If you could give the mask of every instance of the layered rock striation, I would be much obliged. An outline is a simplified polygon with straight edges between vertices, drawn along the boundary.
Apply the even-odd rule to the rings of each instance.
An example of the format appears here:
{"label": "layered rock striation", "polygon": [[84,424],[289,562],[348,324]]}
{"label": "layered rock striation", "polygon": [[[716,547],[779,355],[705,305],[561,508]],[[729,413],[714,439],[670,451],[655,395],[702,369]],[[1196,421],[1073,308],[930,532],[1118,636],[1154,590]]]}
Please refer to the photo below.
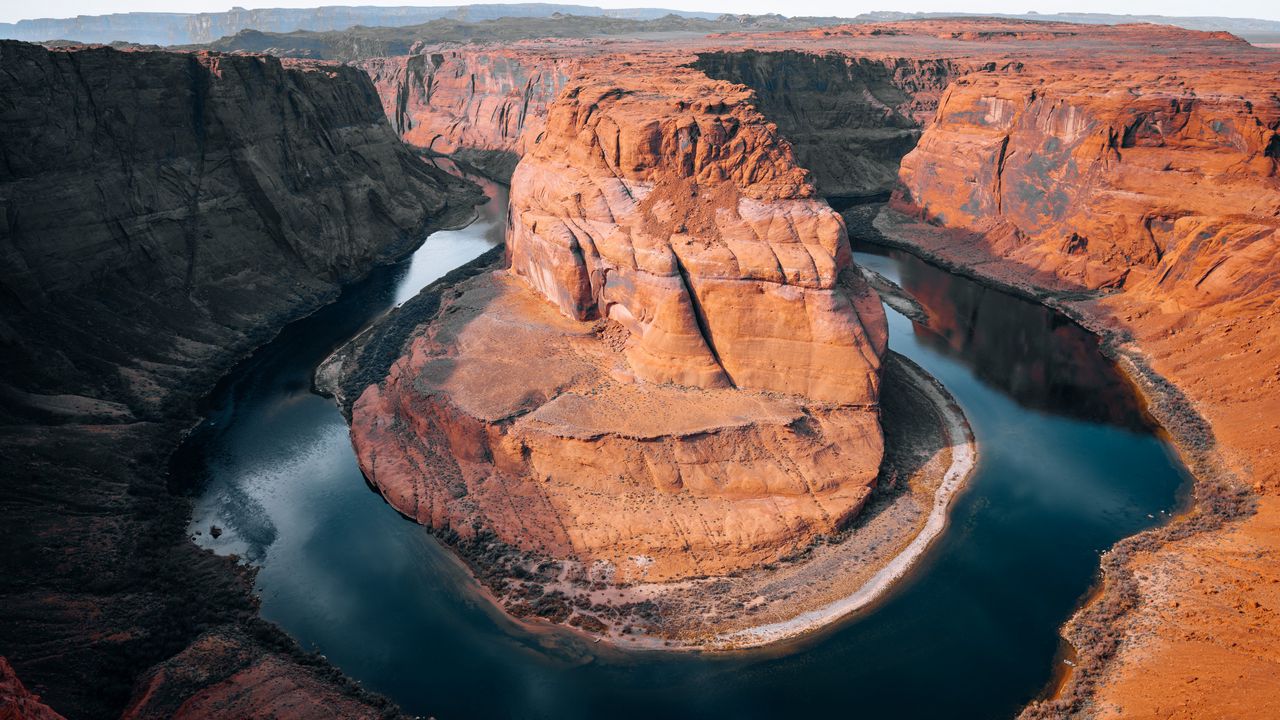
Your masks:
{"label": "layered rock striation", "polygon": [[787,145],[749,103],[749,92],[686,70],[669,79],[644,68],[619,65],[611,78],[571,84],[551,107],[544,134],[531,144],[513,177],[508,239],[509,268],[465,281],[410,337],[384,379],[364,390],[352,407],[352,437],[363,469],[394,506],[419,521],[467,540],[491,536],[518,549],[578,563],[592,580],[661,581],[732,572],[784,557],[845,524],[867,500],[883,448],[877,416],[880,359],[885,349],[885,323],[878,299],[852,272],[849,245],[840,217],[818,199]]}
{"label": "layered rock striation", "polygon": [[528,142],[537,137],[545,126],[547,107],[575,72],[580,62],[571,56],[534,57],[509,49],[474,50],[444,47],[425,49],[418,54],[367,59],[356,64],[372,78],[393,127],[406,142],[436,153],[452,154],[482,167],[498,178],[508,178]]}
{"label": "layered rock striation", "polygon": [[1115,286],[1196,306],[1213,305],[1254,292],[1276,275],[1275,252],[1277,218],[1280,214],[1280,183],[1276,171],[1280,158],[1280,102],[1263,88],[1275,76],[1265,69],[1207,74],[1163,70],[1147,72],[1077,69],[1069,73],[1030,68],[1000,76],[976,75],[957,80],[943,100],[936,119],[916,150],[904,159],[897,207],[938,225],[979,233],[995,252],[1039,272],[1088,289]]}
{"label": "layered rock striation", "polygon": [[1065,632],[1080,652],[1080,668],[1061,697],[1028,710],[1030,717],[1058,717],[1088,701],[1101,717],[1151,717],[1165,714],[1254,716],[1280,702],[1264,678],[1280,666],[1271,614],[1278,600],[1271,558],[1280,544],[1276,528],[1280,467],[1272,450],[1280,437],[1280,379],[1273,359],[1280,350],[1280,178],[1280,104],[1274,91],[1280,63],[1264,52],[1238,47],[1230,57],[1160,57],[1158,67],[1138,72],[1091,58],[1069,67],[1033,66],[999,77],[969,76],[954,83],[914,152],[905,158],[894,206],[903,216],[881,216],[881,228],[937,258],[1052,301],[1096,330],[1143,390],[1197,477],[1192,508],[1170,525],[1121,542],[1103,560],[1105,584],[1099,597],[1069,623]]}
{"label": "layered rock striation", "polygon": [[865,198],[887,195],[895,186],[899,160],[914,148],[926,123],[932,119],[939,100],[952,79],[977,68],[964,59],[903,57],[858,57],[840,53],[821,54],[796,50],[776,51],[724,51],[700,53],[692,66],[711,77],[742,84],[755,91],[757,108],[778,125],[780,133],[793,144],[799,164],[812,172],[818,189],[826,197]]}
{"label": "layered rock striation", "polygon": [[817,400],[850,404],[875,402],[878,364],[885,340],[880,308],[874,299],[859,306],[838,284],[852,258],[841,218],[815,195],[806,172],[797,167],[790,148],[749,104],[751,95],[732,85],[710,82],[686,72],[678,87],[595,81],[570,88],[551,111],[545,136],[524,157],[513,179],[508,244],[512,270],[570,317],[581,321],[605,318],[621,324],[630,335],[624,351],[641,379],[702,387],[733,387],[798,394]]}
{"label": "layered rock striation", "polygon": [[[0,453],[7,471],[0,496],[0,650],[57,710],[78,718],[117,715],[138,672],[179,651],[202,631],[249,621],[256,613],[242,574],[228,561],[200,551],[184,536],[190,505],[167,488],[168,458],[196,417],[197,401],[234,362],[288,321],[335,297],[341,285],[410,250],[433,225],[467,213],[478,196],[472,186],[426,166],[389,128],[368,77],[352,68],[285,65],[273,58],[116,51],[104,48],[62,52],[5,41],[0,51],[0,336]],[[271,629],[253,635],[289,647]]]}

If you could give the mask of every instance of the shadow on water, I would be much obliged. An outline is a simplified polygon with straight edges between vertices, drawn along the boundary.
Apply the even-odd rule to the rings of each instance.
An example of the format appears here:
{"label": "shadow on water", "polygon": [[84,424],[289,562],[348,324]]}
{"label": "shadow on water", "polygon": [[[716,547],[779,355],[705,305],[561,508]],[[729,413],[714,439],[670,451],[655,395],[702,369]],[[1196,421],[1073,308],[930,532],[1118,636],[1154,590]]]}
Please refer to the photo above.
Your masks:
{"label": "shadow on water", "polygon": [[928,326],[914,325],[912,331],[917,341],[970,367],[975,375],[1028,408],[1138,430],[1153,428],[1130,384],[1110,362],[1099,362],[1099,339],[1080,325],[1048,307],[1004,293],[950,273],[904,251],[870,243],[854,241],[856,262],[877,272],[904,289],[928,314]]}
{"label": "shadow on water", "polygon": [[[718,656],[620,652],[557,630],[531,632],[515,626],[484,601],[457,560],[419,527],[405,520],[367,488],[354,459],[342,417],[330,401],[310,393],[310,373],[328,352],[390,306],[501,239],[506,199],[498,199],[469,229],[432,235],[412,260],[349,289],[336,304],[291,326],[220,385],[209,407],[209,420],[186,446],[177,473],[198,492],[191,531],[202,545],[223,553],[239,553],[255,562],[263,615],[370,688],[389,696],[410,712],[442,718],[512,718],[791,717],[805,714],[911,718],[991,718],[1011,715],[1050,680],[1060,625],[1092,582],[1100,552],[1118,539],[1150,526],[1172,507],[1184,474],[1142,419],[1140,405],[1096,347],[1052,313],[895,254],[859,246],[858,259],[907,288],[929,310],[929,330],[888,309],[892,346],[941,380],[967,412],[980,446],[980,465],[953,509],[951,524],[916,571],[873,611],[793,648]],[[225,530],[217,539],[208,532],[213,524]]]}

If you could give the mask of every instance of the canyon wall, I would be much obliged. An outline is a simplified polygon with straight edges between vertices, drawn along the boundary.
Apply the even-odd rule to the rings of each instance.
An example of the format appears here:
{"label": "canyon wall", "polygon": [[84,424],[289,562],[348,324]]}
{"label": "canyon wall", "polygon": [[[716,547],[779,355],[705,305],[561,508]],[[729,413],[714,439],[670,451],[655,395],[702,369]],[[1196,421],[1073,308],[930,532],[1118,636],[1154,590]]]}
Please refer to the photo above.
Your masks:
{"label": "canyon wall", "polygon": [[236,360],[286,322],[336,296],[341,284],[409,251],[435,223],[467,214],[478,195],[472,186],[426,166],[390,130],[368,77],[354,68],[284,65],[274,58],[85,50],[59,53],[23,43],[1,42],[0,52],[0,304],[3,380],[0,385],[0,449],[7,474],[0,488],[0,650],[57,710],[78,718],[117,715],[139,671],[177,652],[202,631],[252,618],[256,612],[235,562],[200,551],[184,537],[190,505],[165,487],[168,457],[195,418],[196,402]]}
{"label": "canyon wall", "polygon": [[1068,66],[1030,66],[1004,77],[967,76],[954,83],[916,149],[904,159],[893,206],[901,215],[882,215],[878,223],[889,234],[941,260],[1051,301],[1094,329],[1142,388],[1197,477],[1191,509],[1169,525],[1123,541],[1103,557],[1105,583],[1099,596],[1069,623],[1065,632],[1081,655],[1065,694],[1027,710],[1027,717],[1060,717],[1088,705],[1098,717],[1253,717],[1280,705],[1272,677],[1280,666],[1274,615],[1280,601],[1273,560],[1280,547],[1280,462],[1273,451],[1280,441],[1280,375],[1274,359],[1280,354],[1280,105],[1275,89],[1280,63],[1268,53],[1237,47],[1235,56],[1140,57],[1122,71],[1088,57]]}
{"label": "canyon wall", "polygon": [[[671,56],[673,66],[684,62],[711,78],[745,85],[755,92],[754,106],[792,143],[800,166],[810,170],[821,195],[858,198],[886,194],[893,188],[900,159],[914,147],[924,124],[931,118],[950,79],[978,67],[969,61],[902,57],[862,58],[844,54],[740,49]],[[547,49],[490,46],[476,49],[451,47],[425,48],[413,55],[368,59],[355,64],[371,76],[394,128],[412,145],[493,165],[498,177],[508,177],[516,161],[543,131],[550,103],[574,75],[609,66],[610,58],[592,56],[589,44],[566,39]]]}
{"label": "canyon wall", "polygon": [[0,718],[7,720],[66,720],[63,716],[55,712],[41,702],[40,698],[26,689],[5,658],[0,655]]}
{"label": "canyon wall", "polygon": [[800,166],[812,171],[819,191],[823,196],[859,198],[887,194],[896,184],[899,160],[915,147],[924,125],[933,117],[940,96],[953,78],[971,69],[965,61],[905,57],[863,58],[836,53],[817,54],[798,51],[769,52],[746,50],[700,53],[693,66],[710,77],[742,84],[755,91],[757,107],[766,117],[777,124],[781,135],[792,143]]}
{"label": "canyon wall", "polygon": [[565,56],[535,56],[498,48],[480,50],[441,48],[406,56],[375,58],[357,63],[372,79],[393,127],[407,143],[435,152],[452,154],[480,165],[498,178],[509,178],[520,155],[545,126],[547,107],[579,67],[579,60]]}
{"label": "canyon wall", "polygon": [[446,292],[405,337],[395,337],[395,319],[335,356],[343,374],[361,375],[362,348],[398,343],[403,352],[351,405],[353,443],[365,473],[395,507],[458,543],[498,541],[542,557],[569,560],[595,581],[666,581],[738,571],[795,554],[818,535],[838,530],[863,507],[876,476],[883,447],[877,416],[880,361],[886,342],[885,320],[877,297],[850,268],[852,256],[842,221],[815,193],[789,146],[751,105],[748,90],[666,65],[616,64],[596,79],[574,81],[552,103],[544,132],[532,140],[512,179],[508,241],[509,268],[481,274]]}
{"label": "canyon wall", "polygon": [[1002,77],[974,75],[958,80],[944,98],[935,123],[902,166],[902,190],[895,205],[936,224],[981,234],[994,252],[1061,281],[1089,289],[1122,285],[1129,291],[1168,298],[1189,306],[1214,305],[1246,295],[1269,283],[1280,268],[1275,254],[1277,217],[1280,213],[1280,180],[1275,176],[1280,157],[1280,101],[1265,87],[1275,77],[1265,71],[1224,73],[1201,77],[1164,70],[1141,73],[1079,70],[1066,74],[1030,69]]}

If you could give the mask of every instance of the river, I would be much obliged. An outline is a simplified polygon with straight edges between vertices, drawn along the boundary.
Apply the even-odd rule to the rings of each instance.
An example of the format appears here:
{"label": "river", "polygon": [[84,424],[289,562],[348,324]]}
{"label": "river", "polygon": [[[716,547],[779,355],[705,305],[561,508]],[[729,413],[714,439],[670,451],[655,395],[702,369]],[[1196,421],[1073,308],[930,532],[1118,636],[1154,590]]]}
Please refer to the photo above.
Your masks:
{"label": "river", "polygon": [[500,242],[505,225],[506,193],[490,185],[491,201],[467,229],[432,234],[411,258],[348,288],[337,302],[291,325],[221,382],[208,401],[208,417],[175,460],[175,482],[196,498],[191,531],[201,545],[256,565],[262,614],[370,689],[387,695],[410,713],[439,718],[775,718],[806,714],[909,718],[993,718],[1010,716],[1046,686],[1054,671],[1059,628],[1094,580],[1101,550],[1166,518],[1188,476],[1146,418],[1136,397],[1087,332],[1052,311],[948,273],[899,251],[858,243],[855,258],[911,292],[930,315],[927,328],[889,309],[890,346],[928,370],[950,390],[969,417],[980,451],[979,466],[953,506],[951,524],[909,575],[877,606],[802,641],[750,652],[717,655],[623,652],[560,630],[523,631],[483,600],[461,565],[422,528],[398,516],[365,482],[356,464],[343,419],[331,401],[311,393],[311,373],[328,353],[376,317],[446,272]]}

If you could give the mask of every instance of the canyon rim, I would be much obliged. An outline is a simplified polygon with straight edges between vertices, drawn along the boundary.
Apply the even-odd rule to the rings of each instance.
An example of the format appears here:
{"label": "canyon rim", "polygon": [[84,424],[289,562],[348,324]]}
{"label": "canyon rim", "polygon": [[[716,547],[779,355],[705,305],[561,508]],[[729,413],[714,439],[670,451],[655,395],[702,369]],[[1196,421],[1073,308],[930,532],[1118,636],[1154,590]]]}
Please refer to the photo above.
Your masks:
{"label": "canyon rim", "polygon": [[[260,595],[272,558],[212,552],[223,532],[242,542],[245,529],[188,525],[201,480],[184,477],[174,454],[216,432],[215,397],[251,404],[264,348],[287,354],[300,319],[311,316],[314,387],[291,387],[290,402],[323,392],[350,426],[341,447],[385,505],[381,522],[408,524],[466,565],[455,592],[502,610],[521,632],[702,661],[801,654],[862,622],[932,572],[939,545],[963,545],[971,527],[949,527],[958,497],[983,505],[984,443],[1008,442],[985,432],[945,364],[921,365],[894,328],[935,343],[980,344],[957,329],[970,297],[863,266],[866,248],[903,250],[947,274],[1050,308],[1050,336],[1088,336],[1119,378],[1106,392],[1129,397],[1189,474],[1181,507],[1114,536],[1061,590],[1059,657],[1043,651],[1039,687],[1007,690],[1022,717],[1267,717],[1280,713],[1277,441],[1280,428],[1280,59],[1261,28],[1187,29],[1177,22],[1086,24],[1023,17],[797,18],[519,6],[476,6],[429,17],[382,7],[370,24],[274,10],[190,20],[121,14],[112,47],[52,35],[39,44],[0,39],[0,238],[4,357],[0,558],[0,715],[23,717],[380,717],[406,712],[335,651],[306,642]],[[344,307],[404,272],[402,261],[488,212],[501,217],[493,249],[449,262],[408,301],[365,305],[326,329],[322,308]],[[978,355],[987,384],[1058,386],[1050,376],[1002,377],[1000,359]],[[33,27],[103,32],[86,19]],[[1026,405],[1080,402],[1045,391]]]}

